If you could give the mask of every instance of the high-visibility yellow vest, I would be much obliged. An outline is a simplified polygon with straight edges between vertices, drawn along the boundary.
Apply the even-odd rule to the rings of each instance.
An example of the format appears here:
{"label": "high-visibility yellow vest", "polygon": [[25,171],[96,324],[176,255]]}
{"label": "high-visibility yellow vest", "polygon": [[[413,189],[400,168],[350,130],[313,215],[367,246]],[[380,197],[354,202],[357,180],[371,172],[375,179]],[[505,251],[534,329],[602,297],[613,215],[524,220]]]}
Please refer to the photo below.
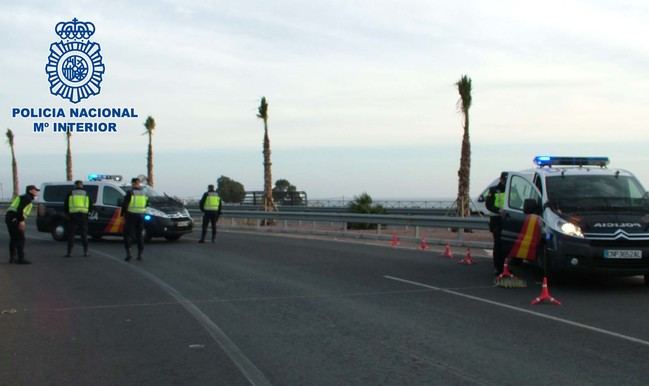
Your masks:
{"label": "high-visibility yellow vest", "polygon": [[204,204],[204,210],[207,211],[218,211],[221,199],[220,198],[216,192],[208,192],[207,195],[206,200]]}
{"label": "high-visibility yellow vest", "polygon": [[145,193],[140,190],[133,189],[131,197],[127,211],[130,213],[141,214],[145,213],[146,208],[148,200],[148,198]]}
{"label": "high-visibility yellow vest", "polygon": [[494,194],[494,206],[499,209],[500,209],[504,208],[505,200],[505,194],[502,192],[497,192],[495,193]]}
{"label": "high-visibility yellow vest", "polygon": [[71,193],[68,203],[69,207],[69,211],[72,215],[72,213],[82,213],[87,214],[89,211],[90,200],[88,196],[86,191],[82,189],[74,189]]}
{"label": "high-visibility yellow vest", "polygon": [[[12,201],[9,208],[6,210],[9,212],[17,212],[18,207],[20,203],[20,196],[16,196]],[[31,213],[32,207],[32,203],[29,203],[28,205],[24,207],[23,212],[23,217],[26,219],[29,215]]]}

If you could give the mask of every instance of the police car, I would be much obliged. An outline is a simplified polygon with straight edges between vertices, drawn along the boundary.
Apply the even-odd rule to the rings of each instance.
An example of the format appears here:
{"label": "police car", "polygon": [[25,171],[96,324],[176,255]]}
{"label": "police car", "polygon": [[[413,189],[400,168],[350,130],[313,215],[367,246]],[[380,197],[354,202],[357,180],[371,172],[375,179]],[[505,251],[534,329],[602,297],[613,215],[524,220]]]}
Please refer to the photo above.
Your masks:
{"label": "police car", "polygon": [[542,221],[541,230],[546,243],[540,243],[538,264],[543,265],[545,255],[549,268],[555,270],[569,270],[621,275],[625,276],[644,275],[645,284],[649,284],[649,194],[631,172],[621,169],[608,169],[608,157],[570,157],[538,156],[533,159],[536,168],[519,172],[508,172],[506,187],[502,237],[506,250],[510,250],[519,236],[527,215],[534,214],[541,216]]}
{"label": "police car", "polygon": [[[121,215],[121,205],[126,194],[130,190],[130,186],[122,184],[122,178],[118,175],[108,175],[92,174],[84,184],[84,188],[88,193],[94,205],[94,210],[89,214],[88,233],[93,239],[100,239],[104,236],[121,236],[123,232],[124,219]],[[144,216],[145,220],[144,237],[147,241],[154,237],[163,237],[168,240],[173,241],[179,239],[182,235],[193,232],[193,221],[189,213],[182,203],[171,197],[159,194],[144,184],[143,189],[149,198],[149,205]],[[51,182],[42,184],[37,217],[37,227],[39,231],[51,233],[52,237],[58,241],[66,240],[65,226],[64,201],[73,187],[73,182]]]}

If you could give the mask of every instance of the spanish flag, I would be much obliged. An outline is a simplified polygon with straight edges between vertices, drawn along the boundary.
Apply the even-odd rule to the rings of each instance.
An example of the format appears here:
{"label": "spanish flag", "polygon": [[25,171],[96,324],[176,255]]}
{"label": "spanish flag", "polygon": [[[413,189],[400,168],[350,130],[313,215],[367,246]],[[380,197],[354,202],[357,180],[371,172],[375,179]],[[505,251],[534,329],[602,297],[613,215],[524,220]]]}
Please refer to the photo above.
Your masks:
{"label": "spanish flag", "polygon": [[116,234],[123,233],[124,219],[121,215],[121,208],[117,208],[114,213],[111,219],[105,228],[103,233],[112,234]]}
{"label": "spanish flag", "polygon": [[529,260],[535,260],[536,256],[537,248],[541,238],[541,220],[540,216],[533,214],[529,214],[525,218],[522,228],[510,252],[508,257],[513,258],[519,258]]}

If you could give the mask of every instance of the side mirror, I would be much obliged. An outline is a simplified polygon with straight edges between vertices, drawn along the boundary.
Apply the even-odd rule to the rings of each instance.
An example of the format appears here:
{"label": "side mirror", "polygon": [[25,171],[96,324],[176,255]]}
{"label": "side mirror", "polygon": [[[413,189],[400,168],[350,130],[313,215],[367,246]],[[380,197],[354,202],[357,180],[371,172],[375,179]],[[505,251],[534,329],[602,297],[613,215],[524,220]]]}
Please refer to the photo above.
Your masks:
{"label": "side mirror", "polygon": [[532,198],[530,199],[525,199],[524,201],[523,210],[525,214],[540,214],[540,207],[539,203],[537,199]]}

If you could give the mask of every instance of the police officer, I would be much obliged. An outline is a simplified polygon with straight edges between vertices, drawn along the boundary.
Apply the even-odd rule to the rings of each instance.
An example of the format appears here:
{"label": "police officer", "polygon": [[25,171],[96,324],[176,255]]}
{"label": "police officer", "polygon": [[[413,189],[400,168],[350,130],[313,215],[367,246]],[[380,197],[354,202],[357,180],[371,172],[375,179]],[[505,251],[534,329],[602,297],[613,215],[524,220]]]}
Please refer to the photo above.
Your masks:
{"label": "police officer", "polygon": [[122,206],[121,214],[125,217],[124,231],[123,235],[124,239],[124,243],[127,255],[124,261],[130,261],[132,257],[130,248],[132,237],[137,241],[138,253],[137,260],[141,260],[144,247],[143,239],[144,221],[144,214],[148,205],[148,198],[141,186],[141,181],[137,178],[133,178],[131,181],[132,190],[126,194]]}
{"label": "police officer", "polygon": [[84,257],[88,257],[88,242],[87,238],[88,228],[88,215],[92,208],[92,201],[89,195],[83,186],[83,181],[77,180],[74,187],[68,195],[64,203],[64,210],[68,218],[68,227],[67,232],[68,240],[66,257],[70,257],[74,244],[74,239],[78,229],[81,234],[84,253]]}
{"label": "police officer", "polygon": [[208,225],[211,224],[212,228],[212,236],[211,241],[215,243],[215,238],[217,230],[216,224],[221,213],[221,199],[218,194],[214,189],[214,185],[210,184],[208,187],[208,191],[204,193],[200,201],[200,209],[203,213],[202,232],[199,243],[204,243]]}
{"label": "police officer", "polygon": [[9,246],[10,256],[9,263],[26,264],[31,264],[31,262],[25,259],[24,255],[25,239],[25,221],[32,209],[32,203],[37,197],[40,190],[33,185],[26,186],[26,193],[13,199],[6,213],[5,219],[10,237],[10,242]]}
{"label": "police officer", "polygon": [[493,245],[493,259],[496,276],[497,275],[501,274],[503,271],[505,257],[503,249],[501,236],[502,234],[502,222],[501,211],[504,207],[505,201],[505,189],[507,178],[507,172],[502,172],[498,183],[496,186],[489,188],[489,191],[485,201],[486,207],[489,211],[493,213],[490,217],[489,228],[493,235],[494,244]]}

